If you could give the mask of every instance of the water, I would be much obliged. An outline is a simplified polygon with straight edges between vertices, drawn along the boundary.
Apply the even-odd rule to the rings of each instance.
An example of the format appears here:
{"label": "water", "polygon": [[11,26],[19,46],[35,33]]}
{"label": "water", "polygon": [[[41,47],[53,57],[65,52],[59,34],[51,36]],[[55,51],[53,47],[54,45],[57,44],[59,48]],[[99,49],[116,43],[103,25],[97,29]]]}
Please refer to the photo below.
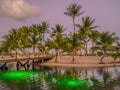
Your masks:
{"label": "water", "polygon": [[120,90],[120,67],[109,67],[91,68],[81,68],[63,67],[42,67],[38,65],[36,65],[28,70],[24,70],[24,68],[19,69],[21,70],[16,70],[16,68],[14,64],[10,64],[12,65],[8,65],[9,69],[8,71],[0,71],[0,90]]}

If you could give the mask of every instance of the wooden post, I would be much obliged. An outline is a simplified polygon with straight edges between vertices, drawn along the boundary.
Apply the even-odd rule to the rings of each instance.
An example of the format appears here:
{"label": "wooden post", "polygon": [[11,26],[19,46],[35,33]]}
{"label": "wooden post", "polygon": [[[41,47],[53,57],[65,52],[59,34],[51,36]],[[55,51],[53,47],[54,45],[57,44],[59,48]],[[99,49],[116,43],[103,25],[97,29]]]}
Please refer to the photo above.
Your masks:
{"label": "wooden post", "polygon": [[5,62],[0,68],[2,71],[6,69],[7,68],[6,65],[8,63]]}

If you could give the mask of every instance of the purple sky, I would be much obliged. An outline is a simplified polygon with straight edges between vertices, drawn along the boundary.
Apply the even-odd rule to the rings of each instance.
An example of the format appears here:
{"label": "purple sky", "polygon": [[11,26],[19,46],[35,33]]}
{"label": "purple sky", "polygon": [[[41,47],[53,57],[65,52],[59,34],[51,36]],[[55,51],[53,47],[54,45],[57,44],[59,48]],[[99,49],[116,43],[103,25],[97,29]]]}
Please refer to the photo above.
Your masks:
{"label": "purple sky", "polygon": [[[81,21],[81,17],[85,16],[89,16],[94,18],[95,20],[96,18],[95,25],[101,26],[97,29],[100,31],[105,31],[116,32],[117,35],[120,36],[120,9],[120,0],[26,0],[24,1],[30,3],[28,4],[39,6],[41,9],[40,14],[39,16],[35,16],[31,18],[26,18],[28,19],[24,21],[24,20],[22,21],[14,19],[15,18],[5,17],[1,16],[0,19],[0,37],[7,33],[11,28],[15,28],[20,27],[24,25],[27,25],[38,24],[42,21],[46,21],[49,22],[51,27],[55,25],[56,24],[61,24],[65,26],[63,27],[67,27],[67,30],[64,32],[68,33],[73,30],[72,23],[72,19],[70,17],[66,16],[63,14],[66,10],[66,7],[71,4],[73,3],[77,3],[81,5],[82,6],[82,10],[86,12],[82,15],[76,18],[76,23],[79,23],[79,25]],[[0,3],[2,3],[1,1]]]}

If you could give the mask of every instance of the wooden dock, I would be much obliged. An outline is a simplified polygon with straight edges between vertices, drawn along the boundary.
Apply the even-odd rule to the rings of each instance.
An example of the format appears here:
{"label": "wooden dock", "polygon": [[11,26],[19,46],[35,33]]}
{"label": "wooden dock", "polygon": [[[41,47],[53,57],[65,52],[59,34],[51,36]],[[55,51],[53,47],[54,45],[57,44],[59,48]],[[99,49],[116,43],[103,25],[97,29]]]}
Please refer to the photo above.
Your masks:
{"label": "wooden dock", "polygon": [[19,70],[20,67],[24,67],[25,69],[28,68],[29,68],[30,64],[38,63],[42,63],[52,59],[54,56],[46,56],[44,57],[35,57],[27,58],[29,57],[24,58],[20,58],[16,59],[15,58],[3,59],[0,60],[0,63],[2,63],[2,66],[0,66],[0,70],[3,70],[1,71],[8,69],[7,64],[12,62],[16,62],[16,66]]}

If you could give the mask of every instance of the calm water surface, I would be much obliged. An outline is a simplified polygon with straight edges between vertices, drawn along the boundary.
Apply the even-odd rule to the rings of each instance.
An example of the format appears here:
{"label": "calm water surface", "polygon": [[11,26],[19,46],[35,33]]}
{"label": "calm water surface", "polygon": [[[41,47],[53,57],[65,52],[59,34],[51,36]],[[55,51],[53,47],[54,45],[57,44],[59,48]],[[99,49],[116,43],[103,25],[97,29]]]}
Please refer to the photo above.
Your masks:
{"label": "calm water surface", "polygon": [[16,70],[16,68],[14,64],[10,64],[8,65],[9,69],[8,71],[0,71],[0,90],[120,90],[120,67],[112,67],[88,68],[82,68],[60,67],[42,67],[38,65],[32,66],[31,67],[29,70],[24,70],[24,67],[23,67],[18,70]]}

